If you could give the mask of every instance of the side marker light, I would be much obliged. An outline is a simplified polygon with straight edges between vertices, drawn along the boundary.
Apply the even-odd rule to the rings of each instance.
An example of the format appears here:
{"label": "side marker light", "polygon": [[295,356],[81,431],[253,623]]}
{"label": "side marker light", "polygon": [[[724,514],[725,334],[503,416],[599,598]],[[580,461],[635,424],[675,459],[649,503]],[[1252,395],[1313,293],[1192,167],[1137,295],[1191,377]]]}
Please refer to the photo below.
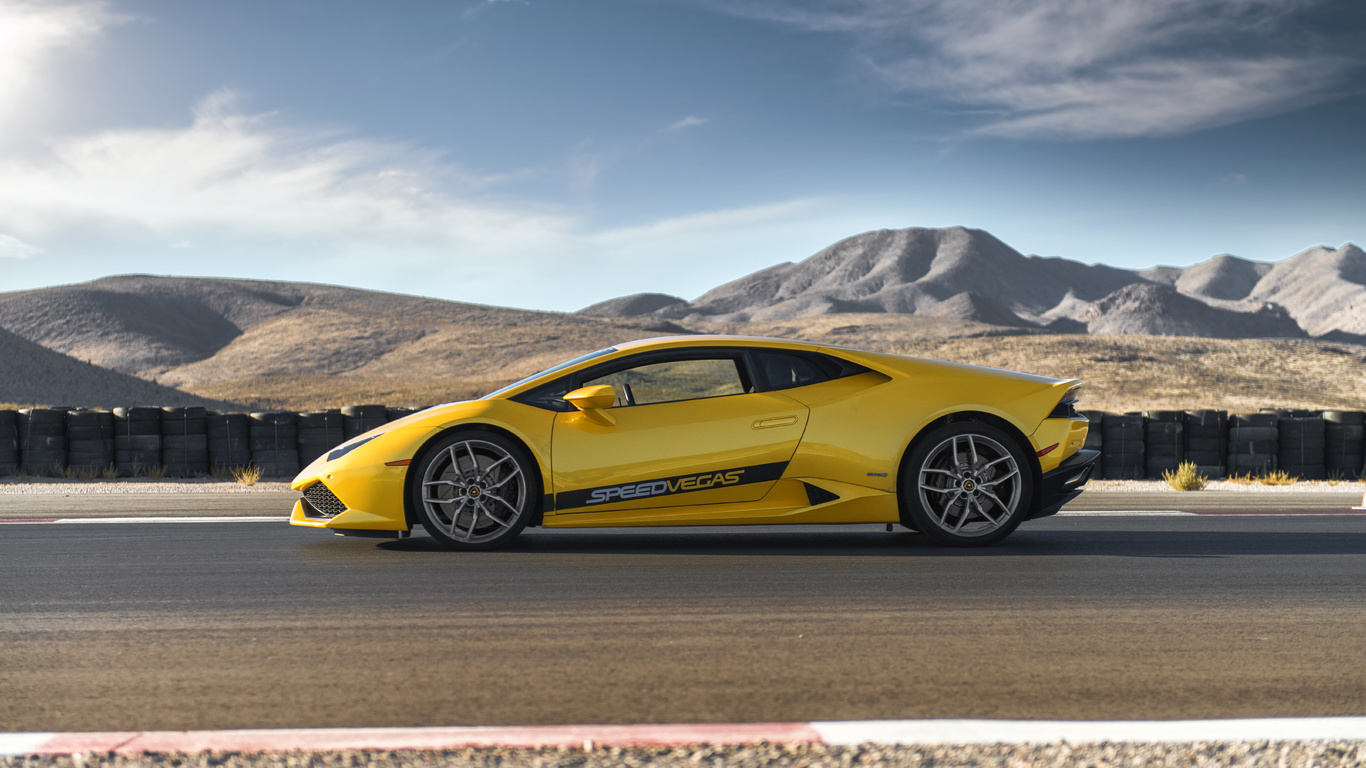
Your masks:
{"label": "side marker light", "polygon": [[408,466],[410,465],[411,459],[406,459],[404,460],[399,460],[395,461],[385,462],[385,465],[393,467]]}
{"label": "side marker light", "polygon": [[1046,455],[1054,450],[1060,446],[1056,443],[1037,452],[1037,456],[1042,457]]}

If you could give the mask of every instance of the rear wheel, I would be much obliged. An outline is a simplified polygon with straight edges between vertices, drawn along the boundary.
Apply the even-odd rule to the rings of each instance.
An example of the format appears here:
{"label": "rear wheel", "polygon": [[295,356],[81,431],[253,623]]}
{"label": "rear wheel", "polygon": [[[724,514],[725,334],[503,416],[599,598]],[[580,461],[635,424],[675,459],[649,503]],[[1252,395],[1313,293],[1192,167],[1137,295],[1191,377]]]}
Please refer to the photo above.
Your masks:
{"label": "rear wheel", "polygon": [[534,464],[520,447],[498,434],[482,431],[464,431],[444,438],[427,453],[417,468],[417,482],[413,485],[414,504],[424,528],[440,544],[451,549],[477,550],[498,548],[513,540],[530,521],[539,499],[539,476]]}
{"label": "rear wheel", "polygon": [[948,424],[935,430],[919,443],[907,460],[899,480],[899,498],[907,525],[924,533],[938,543],[953,546],[982,546],[996,542],[1008,535],[1028,516],[1033,500],[1033,473],[1026,454],[1013,437],[997,427],[981,422],[968,421]]}

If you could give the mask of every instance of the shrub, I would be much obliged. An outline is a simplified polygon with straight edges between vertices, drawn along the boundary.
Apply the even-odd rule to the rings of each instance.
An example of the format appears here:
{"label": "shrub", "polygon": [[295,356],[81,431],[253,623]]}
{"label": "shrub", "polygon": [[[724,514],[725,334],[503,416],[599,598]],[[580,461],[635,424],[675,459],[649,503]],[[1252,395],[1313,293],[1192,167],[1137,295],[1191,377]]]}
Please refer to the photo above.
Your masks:
{"label": "shrub", "polygon": [[260,479],[263,472],[262,468],[254,465],[247,465],[240,467],[235,467],[231,470],[233,478],[240,484],[247,486],[254,486]]}
{"label": "shrub", "polygon": [[1195,462],[1181,462],[1175,471],[1169,470],[1163,472],[1163,479],[1170,486],[1179,491],[1196,491],[1203,490],[1206,486],[1208,478],[1199,474]]}

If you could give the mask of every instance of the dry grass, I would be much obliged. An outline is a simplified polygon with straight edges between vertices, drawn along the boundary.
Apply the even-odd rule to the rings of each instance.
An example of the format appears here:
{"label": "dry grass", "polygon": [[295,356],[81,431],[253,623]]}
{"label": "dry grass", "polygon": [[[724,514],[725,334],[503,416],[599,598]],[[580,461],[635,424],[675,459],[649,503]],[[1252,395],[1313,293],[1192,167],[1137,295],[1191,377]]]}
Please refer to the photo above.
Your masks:
{"label": "dry grass", "polygon": [[234,480],[238,483],[245,486],[253,486],[261,479],[263,472],[262,468],[252,465],[231,468],[231,474]]}
{"label": "dry grass", "polygon": [[1283,486],[1292,485],[1298,482],[1299,478],[1291,475],[1284,470],[1275,470],[1258,475],[1247,473],[1240,475],[1232,475],[1227,478],[1227,482],[1244,485],[1258,484],[1272,486]]}
{"label": "dry grass", "polygon": [[166,474],[167,470],[165,466],[161,465],[150,465],[142,469],[142,475],[150,479],[162,479]]}
{"label": "dry grass", "polygon": [[1125,336],[1039,335],[1004,338],[969,338],[911,341],[893,345],[886,351],[1083,380],[1083,408],[1118,412],[1149,409],[1223,409],[1234,412],[1268,407],[1357,410],[1366,406],[1366,347],[1351,344],[1277,339],[1229,340],[1177,337]]}
{"label": "dry grass", "polygon": [[1171,487],[1179,491],[1201,491],[1207,486],[1208,478],[1198,473],[1196,464],[1192,462],[1182,462],[1175,471],[1168,470],[1163,472],[1163,480]]}
{"label": "dry grass", "polygon": [[100,473],[103,479],[110,480],[118,478],[120,473],[116,465],[112,463],[104,468],[101,473]]}
{"label": "dry grass", "polygon": [[1270,486],[1283,486],[1292,485],[1298,482],[1299,478],[1291,475],[1284,470],[1274,470],[1255,477],[1254,479],[1257,483]]}

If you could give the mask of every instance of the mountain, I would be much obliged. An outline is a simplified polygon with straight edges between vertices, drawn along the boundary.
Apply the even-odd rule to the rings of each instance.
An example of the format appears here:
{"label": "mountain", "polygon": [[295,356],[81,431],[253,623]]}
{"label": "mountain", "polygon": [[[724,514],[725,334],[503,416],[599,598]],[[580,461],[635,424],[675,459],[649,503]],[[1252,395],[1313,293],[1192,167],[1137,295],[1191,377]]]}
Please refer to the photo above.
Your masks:
{"label": "mountain", "polygon": [[798,263],[779,264],[718,287],[692,301],[640,302],[645,294],[604,302],[581,311],[586,314],[622,317],[652,316],[685,322],[771,322],[809,316],[850,313],[897,313],[949,318],[1001,326],[1071,332],[1180,335],[1222,338],[1329,336],[1349,340],[1366,335],[1366,254],[1350,243],[1338,249],[1315,248],[1276,264],[1252,262],[1224,254],[1188,268],[1162,266],[1140,271],[1023,255],[983,230],[957,228],[884,230],[849,237]]}
{"label": "mountain", "polygon": [[0,329],[0,403],[20,405],[69,405],[91,407],[108,407],[138,405],[176,406],[199,405],[217,409],[241,409],[230,403],[199,397],[168,387],[72,358]]}
{"label": "mountain", "polygon": [[[681,332],[681,327],[659,318],[631,319],[601,318],[500,308],[327,285],[227,279],[132,275],[103,278],[88,283],[0,294],[0,328],[32,343],[51,357],[59,353],[109,370],[193,392],[206,398],[251,403],[255,407],[333,407],[347,403],[380,402],[392,405],[423,405],[478,395],[574,355],[630,339]],[[85,398],[72,398],[73,404],[92,405]]]}

